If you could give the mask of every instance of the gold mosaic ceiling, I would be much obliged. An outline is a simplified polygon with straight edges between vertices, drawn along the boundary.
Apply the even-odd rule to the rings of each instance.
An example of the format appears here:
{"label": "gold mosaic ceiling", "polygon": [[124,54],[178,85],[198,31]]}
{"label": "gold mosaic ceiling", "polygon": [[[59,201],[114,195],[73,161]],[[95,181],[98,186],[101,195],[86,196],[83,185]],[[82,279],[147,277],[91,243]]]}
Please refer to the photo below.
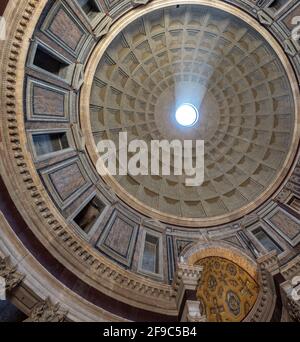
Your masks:
{"label": "gold mosaic ceiling", "polygon": [[[288,78],[278,57],[262,36],[240,19],[220,10],[204,6],[181,5],[162,9],[147,14],[131,23],[114,39],[102,57],[95,74],[90,101],[90,118],[93,135],[96,144],[102,139],[111,139],[117,142],[119,131],[128,131],[129,140],[142,139],[149,142],[154,139],[205,139],[205,183],[200,187],[185,187],[185,176],[115,176],[116,180],[137,202],[168,215],[186,218],[212,218],[236,212],[261,196],[276,179],[285,161],[291,143],[294,126],[294,104]],[[200,122],[192,128],[181,128],[173,121],[178,104],[196,100],[200,115]]]}
{"label": "gold mosaic ceiling", "polygon": [[202,313],[205,314],[209,322],[238,322],[243,321],[252,309],[258,298],[259,288],[255,280],[244,270],[236,264],[220,257],[210,257],[201,260],[196,264],[203,267],[203,273],[197,291],[197,297],[200,303]]}

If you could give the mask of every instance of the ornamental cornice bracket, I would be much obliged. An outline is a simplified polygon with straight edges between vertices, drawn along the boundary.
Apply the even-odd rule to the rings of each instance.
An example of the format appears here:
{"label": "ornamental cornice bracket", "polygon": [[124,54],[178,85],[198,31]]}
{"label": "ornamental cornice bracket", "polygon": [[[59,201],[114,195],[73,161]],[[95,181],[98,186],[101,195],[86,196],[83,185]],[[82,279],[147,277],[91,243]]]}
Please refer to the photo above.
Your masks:
{"label": "ornamental cornice bracket", "polygon": [[177,271],[174,280],[173,285],[174,289],[178,288],[180,285],[182,283],[192,288],[194,287],[196,288],[197,287],[202,274],[203,268],[202,266],[191,266],[184,263],[179,263]]}
{"label": "ornamental cornice bracket", "polygon": [[173,286],[173,294],[176,298],[177,304],[180,305],[187,290],[188,291],[196,292],[202,274],[203,268],[202,266],[191,266],[184,263],[179,263],[177,271],[173,283],[172,288]]}
{"label": "ornamental cornice bracket", "polygon": [[280,272],[279,262],[278,258],[277,253],[276,251],[272,251],[264,255],[257,259],[257,261],[260,266],[262,270],[266,270],[271,274],[274,276]]}
{"label": "ornamental cornice bracket", "polygon": [[51,322],[55,323],[60,322],[65,322],[68,312],[66,311],[61,310],[60,304],[59,303],[53,304],[50,299],[51,298],[47,298],[47,299],[36,304],[31,312],[29,318],[24,322]]}
{"label": "ornamental cornice bracket", "polygon": [[24,280],[25,276],[18,272],[17,271],[17,266],[13,266],[11,265],[8,257],[6,257],[2,258],[0,255],[0,277],[2,277],[5,281],[5,290],[8,292],[12,291],[15,288],[20,285],[20,283]]}

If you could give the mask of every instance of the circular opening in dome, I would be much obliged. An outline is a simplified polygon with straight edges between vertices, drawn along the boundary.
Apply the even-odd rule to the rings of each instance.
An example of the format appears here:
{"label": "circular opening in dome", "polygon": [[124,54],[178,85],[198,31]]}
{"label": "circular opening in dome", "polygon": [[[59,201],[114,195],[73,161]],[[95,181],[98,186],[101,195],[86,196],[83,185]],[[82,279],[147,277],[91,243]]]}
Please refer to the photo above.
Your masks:
{"label": "circular opening in dome", "polygon": [[182,105],[177,109],[176,114],[176,120],[179,125],[186,127],[190,127],[195,125],[199,118],[199,114],[197,109],[194,105],[187,103]]}

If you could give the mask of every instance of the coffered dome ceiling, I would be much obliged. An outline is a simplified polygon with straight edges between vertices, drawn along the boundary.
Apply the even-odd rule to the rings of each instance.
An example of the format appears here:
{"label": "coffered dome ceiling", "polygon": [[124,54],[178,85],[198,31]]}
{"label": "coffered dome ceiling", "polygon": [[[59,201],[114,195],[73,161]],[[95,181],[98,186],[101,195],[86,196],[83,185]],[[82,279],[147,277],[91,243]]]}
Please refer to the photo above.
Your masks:
{"label": "coffered dome ceiling", "polygon": [[[140,17],[119,32],[102,55],[94,77],[90,100],[90,122],[95,144],[104,139],[113,139],[117,144],[119,131],[128,132],[129,140],[140,139],[147,141],[149,147],[152,140],[195,139],[205,140],[205,181],[201,187],[185,187],[185,176],[117,176],[110,182],[125,196],[132,198],[132,204],[147,208],[166,216],[194,219],[210,219],[234,215],[262,197],[278,179],[286,162],[287,153],[293,141],[295,125],[295,112],[293,95],[288,77],[279,57],[265,39],[246,22],[219,9],[193,5],[182,5],[159,9]],[[200,119],[196,125],[190,128],[180,127],[175,120],[176,109],[182,103],[193,103],[199,111]]]}

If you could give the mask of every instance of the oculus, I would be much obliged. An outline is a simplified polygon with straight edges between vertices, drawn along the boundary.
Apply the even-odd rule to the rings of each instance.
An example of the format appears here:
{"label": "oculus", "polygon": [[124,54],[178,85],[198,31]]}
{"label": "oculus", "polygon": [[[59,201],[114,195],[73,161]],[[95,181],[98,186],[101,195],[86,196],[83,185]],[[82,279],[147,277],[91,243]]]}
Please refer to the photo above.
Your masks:
{"label": "oculus", "polygon": [[199,118],[199,113],[196,107],[193,105],[189,103],[185,103],[178,108],[176,112],[176,120],[179,125],[185,127],[191,127],[195,125],[198,122]]}

